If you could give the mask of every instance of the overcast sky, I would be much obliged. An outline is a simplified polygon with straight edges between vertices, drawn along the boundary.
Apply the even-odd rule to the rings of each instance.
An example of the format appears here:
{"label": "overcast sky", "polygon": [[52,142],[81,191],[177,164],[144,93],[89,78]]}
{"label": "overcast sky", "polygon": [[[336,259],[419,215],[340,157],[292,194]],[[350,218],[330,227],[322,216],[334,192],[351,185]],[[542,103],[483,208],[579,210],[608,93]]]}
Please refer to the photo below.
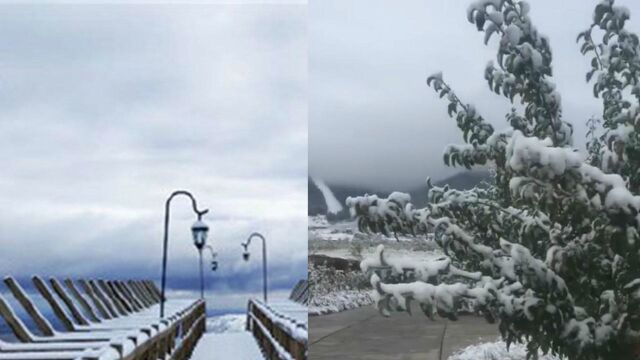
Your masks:
{"label": "overcast sky", "polygon": [[[307,12],[304,5],[206,5],[68,6],[0,6],[0,273],[27,276],[33,274],[123,278],[130,277],[159,279],[164,201],[173,189],[190,189],[202,207],[209,207],[210,242],[219,254],[219,271],[205,274],[218,306],[244,308],[247,295],[261,291],[260,245],[253,243],[251,263],[241,261],[241,243],[253,230],[262,232],[267,237],[271,288],[284,292],[306,275],[307,77]],[[177,197],[172,205],[170,247],[169,285],[174,288],[194,288],[197,283],[197,255],[189,229],[194,217],[188,199]]]}
{"label": "overcast sky", "polygon": [[[439,180],[460,170],[445,167],[442,161],[443,148],[449,143],[462,143],[461,135],[455,124],[446,114],[446,104],[425,83],[426,77],[440,70],[463,101],[474,104],[484,117],[500,129],[507,125],[504,116],[511,107],[507,99],[490,92],[484,79],[484,68],[489,60],[495,60],[498,37],[494,36],[488,47],[483,44],[483,35],[466,18],[466,10],[471,1],[427,0],[404,0],[401,7],[389,1],[351,0],[325,0],[310,2],[309,19],[310,57],[309,62],[309,173],[332,183],[357,184],[387,189],[419,186],[428,175]],[[573,0],[569,1],[531,0],[531,16],[539,31],[550,38],[553,55],[554,81],[562,95],[564,119],[575,125],[575,145],[584,147],[585,122],[590,116],[601,114],[600,101],[593,98],[591,85],[584,84],[590,59],[582,56],[575,41],[577,34],[589,26],[596,1]],[[638,33],[640,26],[640,3],[632,0],[618,0],[617,4],[626,5],[631,11],[631,22],[627,26]]]}

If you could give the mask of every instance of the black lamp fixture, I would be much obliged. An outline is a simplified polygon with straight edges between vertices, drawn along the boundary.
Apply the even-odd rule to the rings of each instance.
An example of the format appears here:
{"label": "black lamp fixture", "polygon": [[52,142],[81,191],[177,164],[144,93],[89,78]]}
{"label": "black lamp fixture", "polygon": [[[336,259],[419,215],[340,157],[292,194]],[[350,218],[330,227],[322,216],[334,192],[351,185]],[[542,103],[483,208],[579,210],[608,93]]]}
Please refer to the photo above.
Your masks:
{"label": "black lamp fixture", "polygon": [[204,246],[210,250],[212,260],[211,261],[211,269],[212,271],[216,271],[218,268],[218,261],[216,260],[217,256],[217,253],[216,253],[211,245],[208,244]]}
{"label": "black lamp fixture", "polygon": [[193,237],[194,244],[198,250],[199,258],[200,284],[201,295],[201,299],[204,299],[204,283],[203,264],[203,260],[202,251],[206,243],[207,238],[208,234],[209,228],[201,219],[202,215],[200,213],[198,216],[198,220],[195,221],[191,228]]}
{"label": "black lamp fixture", "polygon": [[205,245],[207,239],[209,228],[207,224],[201,220],[201,215],[199,215],[197,220],[194,223],[191,228],[194,244],[199,251],[201,251]]}

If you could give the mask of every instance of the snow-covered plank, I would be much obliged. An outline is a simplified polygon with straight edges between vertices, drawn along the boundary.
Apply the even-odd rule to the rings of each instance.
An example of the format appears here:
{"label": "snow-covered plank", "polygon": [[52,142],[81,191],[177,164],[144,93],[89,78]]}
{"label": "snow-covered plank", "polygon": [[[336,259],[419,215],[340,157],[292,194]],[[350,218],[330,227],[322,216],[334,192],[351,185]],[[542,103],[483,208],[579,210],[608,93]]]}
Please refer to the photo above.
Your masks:
{"label": "snow-covered plank", "polygon": [[225,333],[218,334],[214,333],[207,333],[201,338],[192,355],[191,360],[208,360],[212,358],[212,354],[219,354],[223,352],[225,358],[241,360],[258,360],[264,358],[254,338],[251,333],[244,331],[243,332]]}

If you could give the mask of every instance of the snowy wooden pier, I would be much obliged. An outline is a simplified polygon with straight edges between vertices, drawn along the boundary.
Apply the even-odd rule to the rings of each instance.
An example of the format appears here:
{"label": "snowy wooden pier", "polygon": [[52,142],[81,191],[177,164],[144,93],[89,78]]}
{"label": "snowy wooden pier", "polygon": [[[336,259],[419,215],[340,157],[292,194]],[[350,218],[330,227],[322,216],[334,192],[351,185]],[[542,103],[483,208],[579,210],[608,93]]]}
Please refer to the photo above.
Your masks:
{"label": "snowy wooden pier", "polygon": [[192,360],[226,359],[251,360],[261,359],[278,360],[304,360],[308,358],[308,332],[307,328],[308,318],[308,309],[307,305],[309,297],[307,280],[301,280],[293,289],[288,299],[270,302],[267,304],[259,300],[252,299],[248,300],[246,327],[247,331],[224,333],[206,333],[195,349]]}
{"label": "snowy wooden pier", "polygon": [[160,293],[152,281],[65,280],[61,282],[53,277],[47,282],[39,277],[31,278],[35,287],[51,308],[58,322],[64,327],[64,331],[56,330],[17,281],[9,276],[3,282],[37,328],[38,334],[33,333],[17,314],[4,296],[0,294],[0,314],[11,329],[18,342],[0,341],[0,359],[25,359],[38,360],[49,359],[110,360],[114,359],[143,360],[172,359],[179,360],[188,359],[205,329],[206,317],[204,300],[170,300],[165,303],[167,316],[159,318]]}

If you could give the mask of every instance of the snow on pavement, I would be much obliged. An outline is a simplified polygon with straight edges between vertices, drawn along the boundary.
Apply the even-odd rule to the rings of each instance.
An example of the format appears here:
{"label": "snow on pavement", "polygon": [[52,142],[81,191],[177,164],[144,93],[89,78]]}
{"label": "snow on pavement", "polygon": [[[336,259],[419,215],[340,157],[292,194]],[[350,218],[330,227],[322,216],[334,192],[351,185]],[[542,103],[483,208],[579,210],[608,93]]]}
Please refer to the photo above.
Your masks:
{"label": "snow on pavement", "polygon": [[[490,359],[513,360],[526,360],[526,345],[515,343],[510,346],[508,351],[504,341],[500,340],[494,342],[485,342],[469,346],[457,352],[448,358],[448,360],[467,360]],[[562,360],[562,359],[551,354],[543,355],[540,351],[537,359],[544,360]]]}
{"label": "snow on pavement", "polygon": [[241,360],[262,360],[264,358],[254,338],[250,332],[245,331],[241,332],[219,333],[205,333],[198,343],[190,360],[209,360],[214,358],[218,359]]}

